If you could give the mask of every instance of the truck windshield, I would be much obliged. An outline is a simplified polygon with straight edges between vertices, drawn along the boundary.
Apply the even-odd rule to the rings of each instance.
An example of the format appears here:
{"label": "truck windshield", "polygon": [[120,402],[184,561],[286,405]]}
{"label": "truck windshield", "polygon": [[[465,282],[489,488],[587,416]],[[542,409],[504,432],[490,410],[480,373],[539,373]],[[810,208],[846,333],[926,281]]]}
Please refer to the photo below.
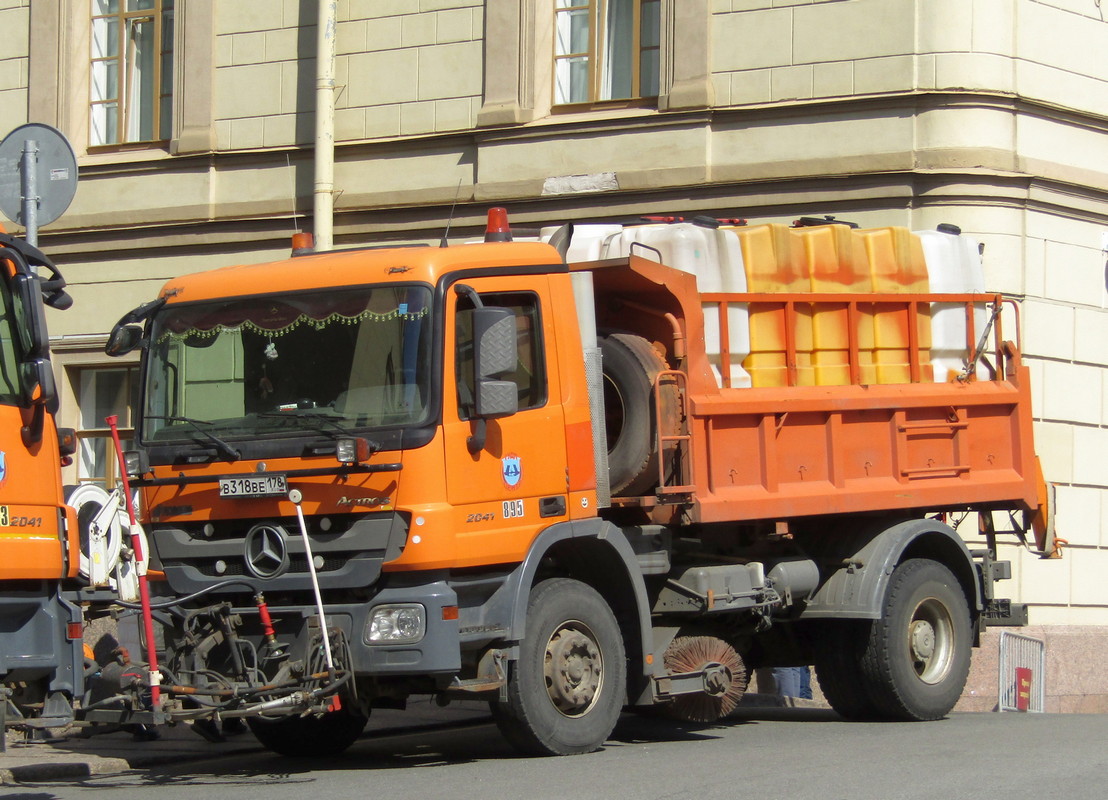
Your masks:
{"label": "truck windshield", "polygon": [[13,299],[7,282],[0,274],[0,404],[10,405],[19,403],[20,397],[17,344],[18,340],[17,322]]}
{"label": "truck windshield", "polygon": [[392,285],[166,306],[153,320],[145,380],[142,440],[150,443],[184,440],[206,443],[212,434],[224,439],[262,435],[296,435],[305,430],[332,436],[353,428],[408,426],[424,421],[428,412],[431,341],[430,288],[426,286]]}

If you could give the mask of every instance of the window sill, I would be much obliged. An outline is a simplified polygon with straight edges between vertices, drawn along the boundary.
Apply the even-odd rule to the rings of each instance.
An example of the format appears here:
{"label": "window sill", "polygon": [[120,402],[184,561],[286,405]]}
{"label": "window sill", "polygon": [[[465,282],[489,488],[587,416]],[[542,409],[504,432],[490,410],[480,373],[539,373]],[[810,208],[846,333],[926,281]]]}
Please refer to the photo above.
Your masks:
{"label": "window sill", "polygon": [[89,147],[86,153],[78,159],[79,163],[86,165],[132,163],[137,163],[164,160],[172,157],[169,151],[169,140],[135,143]]}
{"label": "window sill", "polygon": [[587,121],[591,122],[627,119],[638,119],[657,116],[659,112],[655,106],[649,106],[577,104],[553,107],[545,116],[541,116],[526,125],[531,126],[554,125]]}
{"label": "window sill", "polygon": [[630,110],[642,110],[657,111],[658,97],[652,97],[585,103],[574,103],[554,105],[551,108],[551,115],[593,113],[609,111],[620,112]]}

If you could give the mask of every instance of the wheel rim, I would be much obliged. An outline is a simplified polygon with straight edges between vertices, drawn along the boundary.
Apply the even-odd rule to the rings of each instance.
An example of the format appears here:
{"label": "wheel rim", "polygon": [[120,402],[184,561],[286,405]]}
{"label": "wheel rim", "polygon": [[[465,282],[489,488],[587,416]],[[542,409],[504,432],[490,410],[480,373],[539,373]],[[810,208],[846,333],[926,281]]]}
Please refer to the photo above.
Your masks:
{"label": "wheel rim", "polygon": [[938,598],[930,597],[920,602],[914,611],[908,626],[908,646],[911,662],[918,678],[926,684],[936,684],[942,681],[950,671],[954,653],[954,624],[949,609]]}
{"label": "wheel rim", "polygon": [[545,650],[544,670],[547,692],[552,704],[562,715],[572,718],[585,715],[594,707],[600,696],[604,678],[603,657],[592,632],[585,624],[579,621],[568,621],[559,626],[550,637]]}

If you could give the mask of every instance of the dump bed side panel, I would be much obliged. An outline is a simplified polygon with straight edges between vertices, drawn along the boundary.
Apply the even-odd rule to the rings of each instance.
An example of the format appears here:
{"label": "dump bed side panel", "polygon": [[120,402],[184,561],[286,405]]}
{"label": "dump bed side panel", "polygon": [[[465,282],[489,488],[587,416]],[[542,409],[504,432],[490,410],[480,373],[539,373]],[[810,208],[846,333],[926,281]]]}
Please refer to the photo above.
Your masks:
{"label": "dump bed side panel", "polygon": [[693,396],[690,404],[694,457],[695,504],[699,521],[778,519],[821,514],[891,510],[956,508],[994,504],[1035,507],[1035,475],[1031,441],[1030,403],[1025,380],[958,383],[725,390],[715,395]]}

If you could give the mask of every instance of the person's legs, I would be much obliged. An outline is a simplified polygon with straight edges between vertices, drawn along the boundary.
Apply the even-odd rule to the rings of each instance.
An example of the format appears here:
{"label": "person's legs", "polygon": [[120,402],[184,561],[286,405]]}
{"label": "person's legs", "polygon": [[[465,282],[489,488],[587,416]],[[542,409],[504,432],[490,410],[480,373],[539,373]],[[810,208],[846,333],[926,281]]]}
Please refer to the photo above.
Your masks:
{"label": "person's legs", "polygon": [[799,697],[801,690],[801,668],[793,667],[778,667],[773,670],[774,677],[777,684],[777,695],[784,696]]}
{"label": "person's legs", "polygon": [[810,667],[806,666],[798,668],[800,671],[800,691],[799,696],[804,699],[813,699],[811,684],[811,674]]}

